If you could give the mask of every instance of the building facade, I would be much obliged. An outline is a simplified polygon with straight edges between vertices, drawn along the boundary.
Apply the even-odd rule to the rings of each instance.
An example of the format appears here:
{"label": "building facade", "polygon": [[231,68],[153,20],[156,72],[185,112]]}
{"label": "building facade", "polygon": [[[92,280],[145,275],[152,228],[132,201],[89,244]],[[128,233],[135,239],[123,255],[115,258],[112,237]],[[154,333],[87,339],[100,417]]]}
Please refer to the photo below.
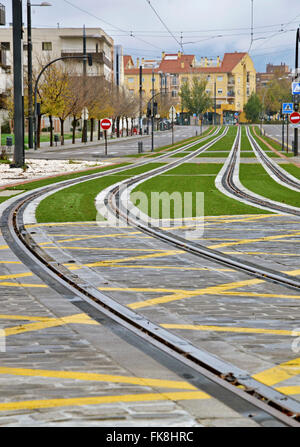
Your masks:
{"label": "building facade", "polygon": [[290,68],[284,63],[279,64],[281,65],[274,65],[270,63],[266,65],[266,72],[258,72],[256,76],[256,86],[257,90],[258,90],[267,86],[267,84],[277,77],[288,77],[291,73]]}
{"label": "building facade", "polygon": [[[207,80],[207,91],[213,99],[215,104],[217,117],[217,122],[224,123],[228,123],[233,122],[233,118],[236,113],[243,118],[243,109],[251,94],[256,91],[256,73],[253,62],[247,53],[225,53],[223,59],[218,58],[214,60],[204,57],[198,62],[194,55],[186,55],[179,52],[176,54],[168,54],[162,53],[162,58],[158,61],[152,60],[148,61],[144,59],[138,60],[135,65],[131,56],[124,56],[124,61],[125,85],[132,94],[138,94],[139,90],[139,82],[140,64],[143,68],[143,96],[147,99],[160,92],[169,94],[173,99],[177,99],[177,104],[176,108],[178,113],[184,112],[181,108],[179,93],[182,85],[186,82],[190,82],[195,77]],[[214,108],[209,112],[214,114]]]}
{"label": "building facade", "polygon": [[[83,56],[83,29],[77,28],[32,28],[32,45],[33,69],[37,72],[46,63],[56,58],[70,56]],[[112,82],[113,76],[113,40],[104,31],[99,28],[86,28],[86,43],[87,53],[92,54],[93,60],[93,66],[87,66],[87,76],[103,76]],[[13,30],[10,26],[9,28],[0,28],[0,40],[1,46],[0,55],[0,94],[12,85],[13,59]],[[82,74],[83,70],[83,62],[79,59],[71,59],[61,62],[73,74]],[[24,70],[27,70],[27,30],[25,27],[23,38],[23,58]]]}

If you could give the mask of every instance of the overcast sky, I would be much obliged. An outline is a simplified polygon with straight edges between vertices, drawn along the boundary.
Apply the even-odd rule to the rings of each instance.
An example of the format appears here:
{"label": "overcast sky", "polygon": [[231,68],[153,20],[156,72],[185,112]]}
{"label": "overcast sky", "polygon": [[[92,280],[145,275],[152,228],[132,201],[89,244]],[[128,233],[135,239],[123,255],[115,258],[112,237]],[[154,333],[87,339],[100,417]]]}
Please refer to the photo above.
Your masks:
{"label": "overcast sky", "polygon": [[[32,7],[32,26],[41,27],[65,27],[80,27],[84,24],[88,27],[100,27],[112,37],[115,43],[123,45],[125,54],[130,54],[134,57],[160,57],[162,51],[177,52],[182,42],[185,54],[195,54],[197,58],[223,56],[223,52],[244,51],[250,50],[257,71],[265,71],[265,65],[269,62],[278,64],[284,62],[294,69],[296,31],[300,21],[300,0],[253,0],[254,22],[253,39],[251,39],[251,0],[150,0],[153,10],[147,0],[49,0],[53,7]],[[0,0],[7,8],[7,23],[12,21],[11,0]],[[26,0],[23,0],[24,10],[23,20],[26,24]],[[32,0],[32,3],[39,3],[39,0]]]}

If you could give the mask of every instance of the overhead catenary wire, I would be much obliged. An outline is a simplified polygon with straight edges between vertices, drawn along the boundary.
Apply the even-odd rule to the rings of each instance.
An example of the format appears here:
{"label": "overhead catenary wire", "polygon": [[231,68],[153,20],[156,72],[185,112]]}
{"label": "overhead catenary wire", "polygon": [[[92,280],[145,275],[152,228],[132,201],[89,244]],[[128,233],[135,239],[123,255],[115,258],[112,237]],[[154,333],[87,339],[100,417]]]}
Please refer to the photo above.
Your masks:
{"label": "overhead catenary wire", "polygon": [[120,31],[126,35],[127,35],[141,41],[146,44],[158,49],[162,50],[162,48],[157,46],[138,37],[132,32],[134,31],[125,30],[119,27],[114,25],[109,22],[82,8],[76,5],[68,0],[63,0],[64,2],[77,9],[84,13],[109,26],[110,26],[116,30]]}
{"label": "overhead catenary wire", "polygon": [[149,5],[155,14],[158,18],[159,20],[163,25],[169,33],[174,39],[180,47],[183,53],[182,36],[181,38],[181,42],[179,41],[168,27],[164,21],[162,19],[151,3],[150,0],[146,0],[146,1]]}

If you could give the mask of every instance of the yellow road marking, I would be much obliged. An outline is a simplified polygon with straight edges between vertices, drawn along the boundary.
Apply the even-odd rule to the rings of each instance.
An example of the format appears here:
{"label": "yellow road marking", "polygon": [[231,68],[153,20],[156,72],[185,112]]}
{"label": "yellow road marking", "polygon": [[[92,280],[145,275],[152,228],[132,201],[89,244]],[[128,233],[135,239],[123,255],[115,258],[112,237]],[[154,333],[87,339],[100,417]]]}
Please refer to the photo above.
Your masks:
{"label": "yellow road marking", "polygon": [[235,327],[219,326],[197,325],[191,325],[185,324],[187,325],[177,324],[161,324],[161,326],[167,329],[177,329],[190,330],[207,331],[222,332],[245,333],[263,334],[280,335],[295,336],[300,335],[300,331],[298,332],[287,330],[278,330],[255,328]]}
{"label": "yellow road marking", "polygon": [[68,324],[81,324],[98,325],[98,323],[85,314],[77,314],[61,318],[51,318],[42,321],[13,327],[4,329],[5,336],[14,335],[27,332],[36,331],[43,329],[54,327],[62,326]]}
{"label": "yellow road marking", "polygon": [[0,374],[16,375],[17,376],[43,377],[52,378],[68,379],[86,381],[95,381],[117,383],[123,383],[144,386],[146,386],[179,389],[196,390],[194,386],[187,382],[183,381],[168,380],[139,377],[135,377],[112,375],[104,374],[67,371],[47,370],[20,368],[0,367]]}
{"label": "yellow road marking", "polygon": [[[200,268],[195,267],[191,267],[171,266],[167,266],[159,265],[161,266],[153,265],[128,265],[111,264],[107,265],[103,265],[103,267],[116,268],[121,268],[154,269],[173,269],[177,270],[198,271],[208,271],[229,272],[234,272],[234,270],[233,269],[219,268],[212,268],[198,267]],[[77,268],[81,268],[87,266],[86,264],[79,265],[69,264],[64,264],[64,266],[70,267],[69,269],[71,270],[76,267]]]}
{"label": "yellow road marking", "polygon": [[16,278],[30,277],[33,276],[33,273],[29,272],[28,273],[24,273],[16,274],[18,273],[6,275],[0,275],[0,280]]}
{"label": "yellow road marking", "polygon": [[300,235],[300,231],[295,231],[294,233],[281,235],[269,236],[259,238],[251,239],[242,239],[238,241],[234,242],[226,242],[221,244],[213,245],[212,245],[207,248],[213,249],[236,245],[249,244],[257,242],[269,241],[279,239],[290,237],[292,237],[296,235]]}
{"label": "yellow road marking", "polygon": [[114,403],[125,402],[139,402],[172,400],[170,401],[191,400],[208,399],[211,397],[203,392],[192,391],[194,392],[179,392],[155,394],[156,393],[112,396],[104,396],[57,399],[43,400],[35,400],[19,402],[0,403],[0,411],[9,411],[25,409],[26,410],[31,410],[41,408],[49,408],[71,406],[94,405]]}
{"label": "yellow road marking", "polygon": [[237,282],[223,284],[215,286],[212,286],[192,291],[176,291],[174,295],[169,295],[147,300],[131,303],[127,306],[130,308],[135,309],[152,306],[153,305],[166,303],[196,296],[207,294],[222,294],[222,292],[232,289],[246,286],[247,285],[254,285],[263,282],[262,280],[254,279],[250,280],[246,280]]}
{"label": "yellow road marking", "polygon": [[0,245],[0,250],[8,249],[9,247],[6,245]]}
{"label": "yellow road marking", "polygon": [[0,261],[0,264],[19,264],[19,265],[23,263],[20,261]]}
{"label": "yellow road marking", "polygon": [[[278,256],[286,256],[290,257],[296,256],[294,257],[299,257],[300,255],[299,253],[282,253],[264,252],[243,252],[239,251],[239,254],[246,255],[259,255]],[[224,252],[222,253],[228,254],[232,254],[236,255],[238,253],[236,252]]]}
{"label": "yellow road marking", "polygon": [[0,286],[11,287],[17,287],[34,288],[48,288],[48,286],[47,285],[39,284],[30,284],[22,283],[4,282],[0,282]]}
{"label": "yellow road marking", "polygon": [[[122,262],[140,260],[150,259],[168,256],[172,256],[183,252],[180,250],[169,250],[171,251],[167,251],[153,254],[138,256],[127,257],[116,259],[111,259],[85,264],[86,267],[108,266],[112,264],[117,264]],[[69,268],[71,270],[76,270],[82,267],[78,267],[74,266]],[[66,247],[61,247],[64,248]]]}
{"label": "yellow road marking", "polygon": [[[67,239],[58,240],[57,243],[70,242],[74,241],[87,240],[94,238],[95,239],[101,238],[112,237],[126,236],[129,234],[127,233],[116,233],[112,234],[106,234],[94,236],[78,236],[73,238]],[[141,234],[141,232],[130,232],[129,235],[132,235]]]}
{"label": "yellow road marking", "polygon": [[241,292],[223,292],[223,295],[236,296],[254,297],[269,298],[273,298],[292,299],[300,299],[300,296],[298,295],[293,295],[277,294],[273,294],[254,292],[250,292],[244,291],[246,292],[239,291]]}
{"label": "yellow road marking", "polygon": [[253,378],[269,386],[272,386],[278,383],[289,379],[300,374],[300,357],[281,364],[279,365],[263,371],[254,375],[253,374]]}
{"label": "yellow road marking", "polygon": [[48,321],[49,319],[49,317],[38,317],[19,315],[11,315],[1,314],[0,317],[0,319],[11,320],[18,320],[27,321],[25,320],[32,321]]}
{"label": "yellow road marking", "polygon": [[300,394],[300,386],[284,386],[280,387],[276,387],[275,389],[280,392],[284,394],[289,395]]}

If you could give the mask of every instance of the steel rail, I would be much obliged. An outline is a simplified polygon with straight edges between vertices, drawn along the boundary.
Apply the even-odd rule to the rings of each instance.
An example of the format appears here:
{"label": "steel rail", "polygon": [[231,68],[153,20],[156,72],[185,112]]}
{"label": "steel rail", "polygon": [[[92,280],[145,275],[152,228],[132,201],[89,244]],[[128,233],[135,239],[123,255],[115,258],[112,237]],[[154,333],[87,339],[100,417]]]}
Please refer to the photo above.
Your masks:
{"label": "steel rail", "polygon": [[287,173],[275,162],[265,153],[253,136],[250,131],[248,127],[246,129],[247,136],[251,144],[258,159],[260,158],[262,160],[262,164],[266,166],[267,170],[268,168],[280,182],[283,185],[297,191],[300,191],[300,181]]}
{"label": "steel rail", "polygon": [[239,148],[240,132],[236,140],[232,151],[230,157],[230,162],[224,176],[223,175],[222,183],[223,187],[229,192],[233,193],[237,197],[244,199],[251,203],[268,209],[272,211],[288,214],[294,215],[300,218],[300,209],[285,206],[267,199],[268,198],[257,197],[247,192],[243,191],[235,184],[234,179],[234,173],[237,161],[237,156]]}
{"label": "steel rail", "polygon": [[[41,191],[29,194],[24,198],[18,198],[4,212],[1,219],[3,235],[10,246],[14,242],[22,252],[31,266],[35,265],[47,271],[53,281],[61,282],[75,294],[99,310],[152,344],[204,376],[213,382],[220,385],[245,401],[288,426],[299,426],[300,410],[300,403],[256,381],[246,372],[211,355],[211,354],[197,348],[181,338],[177,337],[127,308],[119,304],[99,291],[90,284],[73,274],[50,257],[42,248],[38,247],[24,226],[23,215],[27,206]],[[206,150],[201,147],[200,151]]]}

